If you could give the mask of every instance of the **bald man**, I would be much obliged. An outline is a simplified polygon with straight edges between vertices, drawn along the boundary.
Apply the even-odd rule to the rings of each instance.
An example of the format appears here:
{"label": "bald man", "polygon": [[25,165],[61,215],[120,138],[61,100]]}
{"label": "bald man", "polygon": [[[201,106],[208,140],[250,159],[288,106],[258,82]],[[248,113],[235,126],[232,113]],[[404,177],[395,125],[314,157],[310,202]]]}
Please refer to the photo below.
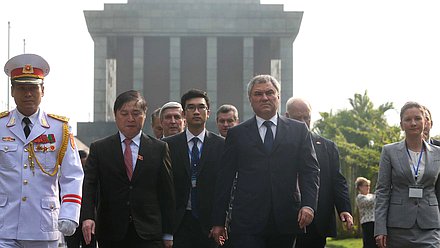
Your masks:
{"label": "bald man", "polygon": [[425,140],[429,143],[438,146],[440,146],[440,141],[438,140],[436,140],[431,137],[430,136],[430,131],[433,125],[433,123],[431,113],[429,109],[425,106],[424,105],[425,114],[426,124],[424,128],[423,133]]}
{"label": "bald man", "polygon": [[[317,248],[325,247],[326,243],[326,237],[336,237],[336,223],[334,211],[335,206],[339,214],[340,220],[344,222],[349,230],[353,224],[353,219],[350,213],[351,208],[348,191],[348,187],[344,177],[340,172],[339,155],[337,147],[335,143],[316,134],[312,133],[312,139],[320,167],[320,182],[317,211],[314,219],[311,224],[307,227],[307,233],[298,235],[296,241],[296,248]],[[286,117],[305,122],[310,129],[311,115],[311,107],[309,103],[301,99],[290,98],[286,104]]]}

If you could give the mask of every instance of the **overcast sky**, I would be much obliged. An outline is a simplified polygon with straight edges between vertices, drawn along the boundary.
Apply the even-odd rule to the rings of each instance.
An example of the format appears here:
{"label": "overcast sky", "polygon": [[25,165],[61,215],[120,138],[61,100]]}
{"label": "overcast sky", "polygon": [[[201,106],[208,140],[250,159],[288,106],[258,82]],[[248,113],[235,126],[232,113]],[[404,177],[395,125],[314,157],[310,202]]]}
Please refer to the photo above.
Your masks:
{"label": "overcast sky", "polygon": [[[305,98],[313,105],[313,121],[319,118],[319,112],[335,111],[349,107],[348,98],[353,98],[355,93],[363,93],[366,89],[375,106],[392,101],[397,109],[387,114],[390,124],[398,124],[398,110],[407,101],[417,101],[429,107],[433,115],[434,123],[433,134],[440,134],[440,106],[437,102],[438,91],[435,87],[440,81],[440,17],[438,13],[440,4],[433,0],[410,1],[406,0],[370,0],[366,1],[350,0],[283,0],[275,1],[264,0],[263,3],[285,3],[285,10],[294,11],[305,11],[299,33],[293,45],[293,96]],[[77,121],[93,121],[93,42],[86,28],[83,10],[103,9],[103,2],[124,2],[122,1],[82,0],[68,1],[46,0],[15,0],[11,1],[0,1],[0,63],[2,68],[7,59],[8,45],[8,21],[11,21],[10,38],[10,57],[23,53],[36,53],[41,55],[50,63],[51,71],[45,81],[45,95],[42,106],[46,111],[70,117],[74,126]],[[0,77],[0,109],[6,109],[7,76]],[[11,108],[15,106],[11,97]],[[27,42],[24,48],[23,39]]]}

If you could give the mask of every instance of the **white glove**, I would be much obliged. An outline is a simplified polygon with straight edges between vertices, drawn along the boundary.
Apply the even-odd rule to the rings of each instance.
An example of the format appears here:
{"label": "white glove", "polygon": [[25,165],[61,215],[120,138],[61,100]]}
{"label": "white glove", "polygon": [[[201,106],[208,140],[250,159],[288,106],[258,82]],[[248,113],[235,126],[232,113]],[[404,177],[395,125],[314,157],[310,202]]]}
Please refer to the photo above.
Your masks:
{"label": "white glove", "polygon": [[58,222],[58,230],[66,236],[70,236],[74,234],[78,225],[77,223],[71,220],[65,219],[59,219]]}

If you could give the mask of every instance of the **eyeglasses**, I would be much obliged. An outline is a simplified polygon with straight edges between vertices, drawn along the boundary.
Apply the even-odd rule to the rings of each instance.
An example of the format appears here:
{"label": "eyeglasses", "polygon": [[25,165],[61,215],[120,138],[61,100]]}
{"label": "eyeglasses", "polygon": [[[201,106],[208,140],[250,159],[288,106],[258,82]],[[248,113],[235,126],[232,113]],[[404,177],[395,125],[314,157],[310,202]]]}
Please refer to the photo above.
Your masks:
{"label": "eyeglasses", "polygon": [[202,105],[188,105],[185,107],[185,111],[186,110],[190,112],[195,112],[196,108],[197,109],[200,111],[205,111],[209,108],[205,105],[201,104]]}

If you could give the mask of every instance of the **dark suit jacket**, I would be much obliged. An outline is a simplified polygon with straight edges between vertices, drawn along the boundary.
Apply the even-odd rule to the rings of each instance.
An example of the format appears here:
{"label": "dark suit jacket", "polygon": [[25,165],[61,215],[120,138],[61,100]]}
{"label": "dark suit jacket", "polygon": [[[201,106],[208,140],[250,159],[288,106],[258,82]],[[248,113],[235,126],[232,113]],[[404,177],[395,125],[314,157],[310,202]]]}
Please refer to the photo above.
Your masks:
{"label": "dark suit jacket", "polygon": [[[119,133],[92,143],[90,149],[90,153],[85,166],[85,175],[83,189],[82,214],[84,219],[91,219],[96,221],[96,234],[98,239],[113,240],[122,240],[126,233],[131,218],[139,236],[144,239],[162,239],[164,233],[173,234],[172,228],[175,215],[175,204],[174,191],[168,146],[163,142],[143,134],[141,138],[138,157],[131,182],[128,178],[125,168],[123,155]],[[94,211],[96,204],[94,200],[98,191],[99,199],[96,220]]]}
{"label": "dark suit jacket", "polygon": [[238,170],[238,177],[232,213],[231,233],[258,234],[262,233],[272,212],[278,232],[284,234],[289,234],[298,231],[297,219],[299,209],[304,206],[308,206],[316,211],[319,182],[319,171],[315,153],[308,129],[304,123],[279,116],[276,134],[272,151],[268,153],[265,149],[259,133],[255,117],[235,127],[229,129],[225,144],[225,151],[222,157],[222,167],[218,177],[213,214],[213,226],[223,226],[225,221],[225,214],[228,207],[231,185]]}
{"label": "dark suit jacket", "polygon": [[433,145],[440,146],[440,141],[438,140],[433,139],[431,138],[429,143]]}
{"label": "dark suit jacket", "polygon": [[[224,138],[206,130],[201,154],[199,167],[199,174],[197,178],[197,189],[199,217],[203,230],[207,235],[211,227],[211,222],[212,205],[216,179],[220,166],[220,159],[223,151],[224,143]],[[175,191],[176,193],[176,226],[175,232],[179,228],[184,216],[189,199],[190,191],[192,186],[191,181],[191,171],[188,146],[186,132],[184,132],[163,139],[169,144],[173,170]]]}
{"label": "dark suit jacket", "polygon": [[348,192],[348,188],[346,180],[340,172],[339,152],[335,143],[316,134],[312,134],[312,139],[320,167],[320,183],[317,212],[315,213],[315,217],[312,223],[323,237],[336,237],[336,229],[335,206],[338,213],[346,211],[351,213],[351,206]]}

